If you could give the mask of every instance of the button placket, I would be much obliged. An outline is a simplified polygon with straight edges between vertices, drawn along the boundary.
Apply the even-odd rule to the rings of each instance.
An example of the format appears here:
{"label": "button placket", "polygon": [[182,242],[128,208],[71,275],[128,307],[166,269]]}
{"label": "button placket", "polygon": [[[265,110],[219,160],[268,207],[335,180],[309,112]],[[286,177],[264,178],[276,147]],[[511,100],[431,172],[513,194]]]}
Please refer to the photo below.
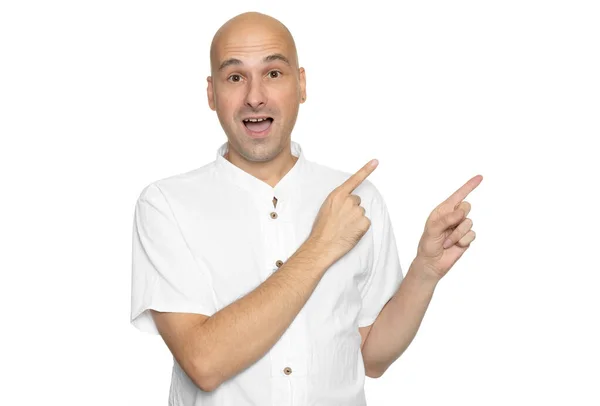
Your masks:
{"label": "button placket", "polygon": [[[283,241],[281,241],[282,234],[281,225],[278,212],[282,206],[279,200],[275,205],[275,197],[270,197],[266,202],[268,205],[268,218],[264,220],[265,241],[264,252],[264,257],[267,261],[270,275],[284,262],[278,259],[282,250]],[[291,369],[286,362],[286,357],[289,347],[289,335],[284,332],[277,343],[270,349],[271,367],[271,372],[273,376],[286,376],[284,369],[291,374]]]}
{"label": "button placket", "polygon": [[[270,267],[273,273],[283,265],[286,258],[281,257],[282,253],[286,252],[285,249],[289,248],[285,242],[294,236],[287,235],[289,230],[289,224],[280,217],[282,213],[282,203],[279,198],[275,205],[275,200],[269,202],[269,216],[265,229],[268,234],[266,239],[267,245],[265,248],[265,258],[269,258]],[[290,329],[288,328],[283,334],[278,342],[271,348],[272,375],[286,377],[293,374],[293,362],[290,358],[291,344]]]}
{"label": "button placket", "polygon": [[[308,372],[308,361],[310,350],[310,340],[308,336],[308,324],[306,311],[303,309],[297,315],[286,331],[287,343],[283,367],[278,371],[281,375],[283,371],[283,376],[296,377],[306,376]],[[278,229],[280,238],[280,251],[285,257],[279,259],[283,265],[288,258],[298,249],[301,242],[298,239],[297,231],[298,224],[294,221],[293,211],[300,208],[301,203],[296,195],[295,197],[288,196],[283,201],[284,205],[277,207],[281,209],[279,212],[281,216],[278,221],[282,221]],[[302,381],[290,380],[294,385],[298,385]]]}
{"label": "button placket", "polygon": [[[278,219],[279,215],[276,210],[278,210],[276,208],[278,205],[278,200],[274,195],[273,198],[272,203],[274,208],[273,209],[269,214],[270,218],[274,220]],[[275,260],[275,267],[271,267],[271,273],[276,271],[277,269],[283,265],[283,261],[279,260]],[[281,242],[279,238],[277,238],[277,242],[278,246],[277,252],[281,252],[281,248],[280,246]],[[279,235],[280,234],[279,230],[275,230],[275,235]],[[267,253],[267,257],[271,254],[273,253]],[[281,207],[280,204],[279,207]]]}

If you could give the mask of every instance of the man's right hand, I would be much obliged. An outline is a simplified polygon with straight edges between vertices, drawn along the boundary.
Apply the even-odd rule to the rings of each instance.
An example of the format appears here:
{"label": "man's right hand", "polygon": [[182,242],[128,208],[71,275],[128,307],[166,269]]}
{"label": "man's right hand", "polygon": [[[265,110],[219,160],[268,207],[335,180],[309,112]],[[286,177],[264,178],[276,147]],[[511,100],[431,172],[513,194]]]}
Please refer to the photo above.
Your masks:
{"label": "man's right hand", "polygon": [[323,203],[317,216],[308,240],[313,242],[323,250],[323,254],[329,258],[329,262],[333,264],[355,246],[367,231],[372,223],[366,216],[364,207],[360,206],[361,200],[359,196],[351,193],[377,168],[378,160],[373,160],[364,165],[361,169],[332,191]]}

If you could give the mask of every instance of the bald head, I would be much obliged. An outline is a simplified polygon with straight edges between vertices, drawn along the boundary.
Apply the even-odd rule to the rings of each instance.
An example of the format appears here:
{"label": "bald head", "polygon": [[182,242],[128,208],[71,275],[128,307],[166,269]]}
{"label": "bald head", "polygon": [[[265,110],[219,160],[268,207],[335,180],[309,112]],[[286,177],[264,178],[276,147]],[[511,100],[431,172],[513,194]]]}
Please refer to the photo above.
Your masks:
{"label": "bald head", "polygon": [[261,46],[271,46],[281,48],[285,50],[283,55],[296,70],[299,68],[297,51],[294,39],[287,27],[278,20],[268,15],[256,12],[246,12],[232,18],[220,27],[214,36],[211,43],[210,52],[211,74],[215,75],[223,63],[227,54],[237,52],[252,51]]}
{"label": "bald head", "polygon": [[211,76],[207,76],[207,97],[209,106],[216,113],[229,141],[229,155],[233,162],[264,162],[273,160],[286,150],[287,159],[292,159],[290,148],[291,133],[295,124],[300,105],[306,101],[306,81],[304,68],[299,67],[295,42],[289,30],[280,22],[274,18],[257,12],[247,12],[234,17],[221,26],[214,36],[210,48]]}

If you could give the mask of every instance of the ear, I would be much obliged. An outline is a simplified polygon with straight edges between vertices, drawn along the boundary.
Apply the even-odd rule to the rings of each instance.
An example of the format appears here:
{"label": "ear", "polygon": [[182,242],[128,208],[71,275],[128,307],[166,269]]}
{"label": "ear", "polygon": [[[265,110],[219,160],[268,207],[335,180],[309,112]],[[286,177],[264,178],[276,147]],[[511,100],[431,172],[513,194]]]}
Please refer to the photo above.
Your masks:
{"label": "ear", "polygon": [[207,79],[208,84],[207,89],[207,93],[208,103],[211,110],[215,111],[214,94],[214,90],[211,76],[208,76]]}
{"label": "ear", "polygon": [[300,92],[300,99],[301,97],[300,103],[304,103],[306,99],[306,85],[305,70],[302,66],[299,70],[299,74]]}

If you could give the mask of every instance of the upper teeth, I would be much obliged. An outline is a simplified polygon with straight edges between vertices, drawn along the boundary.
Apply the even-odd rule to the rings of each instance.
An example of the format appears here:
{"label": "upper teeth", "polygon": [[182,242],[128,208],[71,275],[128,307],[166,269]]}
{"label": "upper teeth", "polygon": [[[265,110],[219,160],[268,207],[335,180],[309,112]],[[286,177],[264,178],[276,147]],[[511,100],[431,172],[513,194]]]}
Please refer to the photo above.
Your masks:
{"label": "upper teeth", "polygon": [[266,118],[261,118],[257,119],[253,118],[248,118],[250,119],[244,119],[244,121],[259,122],[266,120],[268,119]]}

